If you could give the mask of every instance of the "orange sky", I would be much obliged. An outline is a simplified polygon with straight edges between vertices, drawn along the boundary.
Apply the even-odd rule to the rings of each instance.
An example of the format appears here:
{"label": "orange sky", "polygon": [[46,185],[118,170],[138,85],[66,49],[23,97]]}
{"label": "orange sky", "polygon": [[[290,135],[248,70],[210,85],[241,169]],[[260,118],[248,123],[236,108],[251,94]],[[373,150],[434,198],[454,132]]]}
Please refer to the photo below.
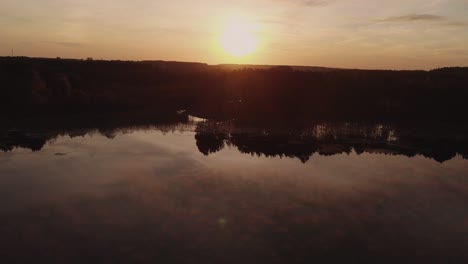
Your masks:
{"label": "orange sky", "polygon": [[[1,0],[0,5],[0,55],[10,55],[13,48],[15,55],[48,57],[93,58],[134,60],[153,59],[206,62],[211,64],[230,63],[309,65],[354,68],[404,69],[427,69],[445,66],[468,66],[468,2],[464,0],[371,0],[245,0],[231,1],[223,0],[173,1],[143,0],[80,0]],[[238,16],[233,29],[229,30],[229,17]],[[236,57],[244,52],[235,52],[236,56],[228,55],[239,49],[249,51],[248,55]],[[254,41],[255,50],[248,49]]]}

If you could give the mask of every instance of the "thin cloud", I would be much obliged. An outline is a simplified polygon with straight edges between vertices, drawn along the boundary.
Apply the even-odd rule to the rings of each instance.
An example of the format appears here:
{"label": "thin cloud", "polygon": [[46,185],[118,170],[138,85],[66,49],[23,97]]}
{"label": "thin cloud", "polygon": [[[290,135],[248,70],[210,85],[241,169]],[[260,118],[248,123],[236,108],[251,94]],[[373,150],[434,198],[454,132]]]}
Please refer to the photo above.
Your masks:
{"label": "thin cloud", "polygon": [[445,23],[445,25],[450,26],[462,26],[460,27],[468,26],[468,23],[467,22],[453,21],[449,21]]}
{"label": "thin cloud", "polygon": [[45,43],[48,43],[65,47],[74,48],[79,48],[84,46],[84,44],[83,43],[73,42],[67,42],[53,41],[49,41]]}
{"label": "thin cloud", "polygon": [[329,4],[330,3],[329,1],[319,0],[298,0],[300,1],[296,1],[299,5],[306,6],[324,6]]}
{"label": "thin cloud", "polygon": [[426,14],[409,14],[409,15],[390,17],[379,20],[382,22],[402,22],[421,21],[443,21],[447,20],[445,17],[436,15]]}
{"label": "thin cloud", "polygon": [[15,16],[7,14],[3,12],[0,12],[0,20],[9,21],[16,23],[31,23],[34,21],[31,19],[19,16]]}
{"label": "thin cloud", "polygon": [[296,5],[310,7],[316,7],[328,5],[333,0],[273,0],[277,2],[290,3]]}
{"label": "thin cloud", "polygon": [[452,26],[467,26],[468,24],[468,23],[460,21],[455,21],[443,16],[430,14],[408,14],[408,15],[388,17],[387,18],[375,20],[377,22],[389,23],[396,22],[422,22],[437,23],[441,25]]}
{"label": "thin cloud", "polygon": [[259,19],[255,20],[257,23],[268,24],[279,24],[281,25],[286,23],[284,22],[288,22],[284,19]]}
{"label": "thin cloud", "polygon": [[301,8],[318,7],[316,8],[327,6],[334,2],[336,0],[269,0],[275,3],[280,3],[289,4],[291,8],[290,12],[286,12],[281,15],[275,17],[269,18],[257,19],[256,22],[264,24],[273,24],[289,26],[294,23],[292,17],[296,17],[295,15]]}

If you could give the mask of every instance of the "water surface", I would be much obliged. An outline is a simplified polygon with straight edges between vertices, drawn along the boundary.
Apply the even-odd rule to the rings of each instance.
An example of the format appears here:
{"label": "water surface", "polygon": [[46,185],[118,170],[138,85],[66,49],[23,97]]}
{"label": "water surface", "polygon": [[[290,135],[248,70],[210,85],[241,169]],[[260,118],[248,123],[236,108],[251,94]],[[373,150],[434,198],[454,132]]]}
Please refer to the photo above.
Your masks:
{"label": "water surface", "polygon": [[[50,263],[152,263],[156,261],[190,263],[308,263],[314,261],[359,263],[363,261],[388,262],[460,263],[468,260],[468,163],[462,151],[444,148],[442,157],[419,141],[416,149],[391,132],[360,138],[348,136],[346,142],[336,135],[327,141],[291,133],[275,135],[265,130],[227,132],[222,129],[201,130],[204,125],[188,123],[165,128],[159,127],[134,128],[115,131],[74,130],[65,132],[43,131],[10,131],[4,133],[3,143],[9,150],[0,154],[0,244],[4,260],[20,262],[46,260]],[[19,144],[18,138],[30,141]]]}

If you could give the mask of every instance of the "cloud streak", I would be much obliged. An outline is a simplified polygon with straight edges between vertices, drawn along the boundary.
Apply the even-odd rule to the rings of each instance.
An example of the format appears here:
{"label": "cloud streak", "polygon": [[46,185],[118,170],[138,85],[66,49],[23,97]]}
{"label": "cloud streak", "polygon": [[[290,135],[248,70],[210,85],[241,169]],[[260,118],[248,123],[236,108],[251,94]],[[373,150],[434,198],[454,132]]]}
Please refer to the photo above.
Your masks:
{"label": "cloud streak", "polygon": [[447,20],[445,17],[436,15],[426,14],[407,14],[409,15],[398,16],[385,18],[380,20],[382,22],[402,22],[421,21],[443,21]]}
{"label": "cloud streak", "polygon": [[52,41],[47,41],[44,43],[47,43],[61,46],[69,48],[79,48],[84,47],[84,44],[82,43],[74,42],[70,42]]}
{"label": "cloud streak", "polygon": [[331,0],[273,0],[277,2],[288,3],[300,6],[313,7],[317,7],[324,6],[330,4]]}
{"label": "cloud streak", "polygon": [[406,22],[410,23],[413,22],[420,22],[437,23],[442,25],[451,26],[468,26],[468,23],[465,22],[452,20],[446,17],[438,15],[430,14],[408,14],[406,15],[389,17],[381,19],[376,20],[377,22],[386,23],[402,23]]}
{"label": "cloud streak", "polygon": [[301,1],[296,1],[299,5],[306,6],[324,6],[329,4],[330,3],[329,1],[321,0],[299,0]]}

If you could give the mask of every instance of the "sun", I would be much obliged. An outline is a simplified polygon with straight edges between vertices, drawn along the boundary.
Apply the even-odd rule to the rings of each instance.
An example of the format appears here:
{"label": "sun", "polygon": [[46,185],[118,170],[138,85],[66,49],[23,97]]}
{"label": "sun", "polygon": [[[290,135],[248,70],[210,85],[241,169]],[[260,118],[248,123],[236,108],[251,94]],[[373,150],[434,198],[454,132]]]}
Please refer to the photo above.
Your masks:
{"label": "sun", "polygon": [[256,50],[257,46],[257,38],[255,34],[256,26],[250,22],[246,19],[240,16],[230,16],[226,21],[222,33],[219,38],[220,44],[226,53],[234,57],[241,57],[252,53]]}

